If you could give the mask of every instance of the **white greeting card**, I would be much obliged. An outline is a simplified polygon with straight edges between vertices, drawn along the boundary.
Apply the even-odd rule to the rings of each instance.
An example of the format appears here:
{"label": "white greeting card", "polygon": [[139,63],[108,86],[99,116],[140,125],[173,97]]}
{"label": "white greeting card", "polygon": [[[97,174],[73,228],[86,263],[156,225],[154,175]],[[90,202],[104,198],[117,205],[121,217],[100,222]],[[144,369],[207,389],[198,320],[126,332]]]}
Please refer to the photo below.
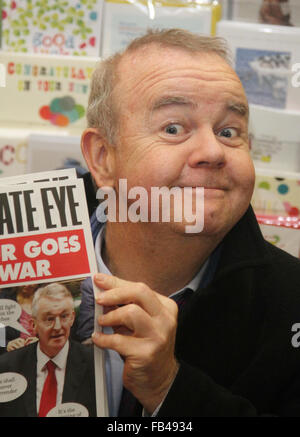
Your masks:
{"label": "white greeting card", "polygon": [[260,228],[263,235],[266,240],[272,244],[287,252],[296,257],[300,258],[300,224],[299,219],[295,219],[291,217],[269,216],[258,215],[257,217]]}
{"label": "white greeting card", "polygon": [[[49,139],[54,134],[50,131],[41,130],[37,129],[33,130],[33,129],[0,128],[0,180],[6,177],[13,177],[25,174],[27,172],[28,160],[28,144],[30,135],[34,132],[36,133],[43,134]],[[42,163],[43,161],[43,157],[39,156]],[[44,169],[49,171],[49,167]],[[66,134],[65,132],[61,137]]]}
{"label": "white greeting card", "polygon": [[300,215],[300,173],[262,168],[256,166],[255,169],[256,174],[255,185],[251,203],[254,209],[257,213],[270,214],[279,214],[284,216],[299,217]]}
{"label": "white greeting card", "polygon": [[231,0],[232,18],[237,21],[260,22],[271,24],[300,26],[300,4],[299,0],[289,0],[285,2],[272,2],[260,0]]}
{"label": "white greeting card", "polygon": [[10,52],[0,52],[0,63],[5,66],[6,76],[6,86],[0,89],[0,122],[2,126],[11,123],[16,127],[32,125],[36,127],[52,128],[56,130],[79,130],[87,126],[85,118],[92,72],[98,59],[86,57],[67,57],[48,55],[33,55],[16,53],[12,56]]}
{"label": "white greeting card", "polygon": [[33,134],[28,137],[28,145],[27,172],[30,173],[52,170],[69,167],[77,167],[79,172],[84,170],[87,171],[86,164],[82,155],[80,145],[80,136],[65,136],[59,135]]}
{"label": "white greeting card", "polygon": [[100,40],[101,32],[103,0],[73,0],[69,1],[65,0],[5,0],[3,3],[2,22],[2,49],[16,52],[43,53],[66,55],[76,55],[99,56],[100,50]]}
{"label": "white greeting card", "polygon": [[144,34],[148,28],[179,28],[188,30],[197,33],[209,35],[214,33],[215,23],[220,19],[221,11],[220,4],[214,1],[214,5],[209,5],[208,1],[191,2],[189,3],[178,0],[173,2],[167,1],[158,2],[156,1],[150,1],[146,2],[142,0],[135,1],[111,0],[106,0],[104,6],[104,17],[102,47],[102,56],[105,57],[125,48],[131,40]]}
{"label": "white greeting card", "polygon": [[0,129],[0,178],[8,176],[13,176],[25,173],[26,172],[27,156],[27,140],[29,133],[27,130]]}
{"label": "white greeting card", "polygon": [[283,171],[300,172],[300,112],[274,109],[256,105],[250,105],[249,131],[251,140],[251,152],[254,162],[261,168],[265,168]]}
{"label": "white greeting card", "polygon": [[234,56],[234,67],[242,82],[250,103],[279,109],[300,110],[300,28],[292,27],[240,22],[222,20],[217,25],[217,34],[227,40]]}

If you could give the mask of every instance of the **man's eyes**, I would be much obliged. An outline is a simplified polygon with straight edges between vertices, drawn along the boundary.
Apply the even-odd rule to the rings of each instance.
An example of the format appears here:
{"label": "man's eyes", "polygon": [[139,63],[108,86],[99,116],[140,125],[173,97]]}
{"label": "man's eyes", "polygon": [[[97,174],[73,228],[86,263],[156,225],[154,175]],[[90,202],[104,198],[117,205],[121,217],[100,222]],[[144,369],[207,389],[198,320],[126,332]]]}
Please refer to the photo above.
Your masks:
{"label": "man's eyes", "polygon": [[167,133],[169,135],[175,135],[182,134],[184,131],[184,127],[181,125],[177,123],[171,123],[173,124],[168,124],[164,129],[165,133]]}
{"label": "man's eyes", "polygon": [[[175,136],[182,135],[186,133],[186,129],[182,124],[178,123],[170,123],[164,127],[163,130],[168,136]],[[222,129],[218,132],[215,134],[219,137],[222,137],[230,139],[239,136],[239,132],[237,128],[229,127],[228,128],[224,128]]]}
{"label": "man's eyes", "polygon": [[45,319],[46,322],[54,322],[56,319],[58,317],[63,321],[68,319],[70,315],[69,313],[64,313],[60,315],[59,316],[47,316]]}
{"label": "man's eyes", "polygon": [[236,128],[223,128],[219,133],[218,131],[217,136],[222,136],[226,138],[232,138],[238,136],[238,132]]}

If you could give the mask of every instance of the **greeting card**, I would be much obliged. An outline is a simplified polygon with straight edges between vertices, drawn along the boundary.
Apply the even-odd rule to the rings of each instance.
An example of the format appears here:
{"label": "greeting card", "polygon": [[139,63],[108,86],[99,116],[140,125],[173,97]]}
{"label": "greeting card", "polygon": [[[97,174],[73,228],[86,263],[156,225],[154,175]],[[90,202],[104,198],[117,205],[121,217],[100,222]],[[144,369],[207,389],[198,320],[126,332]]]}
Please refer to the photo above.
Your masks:
{"label": "greeting card", "polygon": [[40,53],[67,55],[78,55],[99,56],[100,52],[100,43],[103,0],[75,0],[70,1],[64,0],[4,0],[2,14],[2,49],[17,52]]}

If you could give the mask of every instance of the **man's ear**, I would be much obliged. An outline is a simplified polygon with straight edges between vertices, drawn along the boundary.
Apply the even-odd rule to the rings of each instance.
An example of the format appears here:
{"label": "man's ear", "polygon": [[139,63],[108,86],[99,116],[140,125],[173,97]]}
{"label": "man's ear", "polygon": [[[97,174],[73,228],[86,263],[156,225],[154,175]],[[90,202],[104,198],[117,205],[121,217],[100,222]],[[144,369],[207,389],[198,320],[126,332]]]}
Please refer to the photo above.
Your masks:
{"label": "man's ear", "polygon": [[35,335],[36,336],[38,337],[37,329],[36,324],[36,322],[34,318],[32,316],[29,322],[29,325],[31,329],[31,331],[32,329]]}
{"label": "man's ear", "polygon": [[81,139],[81,150],[91,173],[98,187],[108,186],[110,187],[114,187],[114,152],[113,148],[107,141],[97,128],[88,128],[83,133]]}
{"label": "man's ear", "polygon": [[75,317],[76,315],[74,310],[73,309],[70,323],[70,327],[71,325],[72,327],[75,320]]}

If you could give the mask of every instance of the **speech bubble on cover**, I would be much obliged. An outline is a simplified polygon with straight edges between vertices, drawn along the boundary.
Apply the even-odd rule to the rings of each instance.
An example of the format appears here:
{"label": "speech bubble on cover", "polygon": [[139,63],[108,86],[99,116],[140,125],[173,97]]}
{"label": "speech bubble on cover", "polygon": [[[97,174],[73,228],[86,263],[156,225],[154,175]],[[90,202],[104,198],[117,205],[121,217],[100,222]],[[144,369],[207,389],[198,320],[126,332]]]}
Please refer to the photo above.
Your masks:
{"label": "speech bubble on cover", "polygon": [[86,407],[78,403],[63,403],[58,405],[52,409],[48,412],[47,417],[88,417],[89,415],[88,411]]}
{"label": "speech bubble on cover", "polygon": [[15,301],[10,299],[0,299],[0,324],[11,327],[28,335],[30,335],[30,334],[18,321],[19,318],[21,314],[22,310],[21,306]]}
{"label": "speech bubble on cover", "polygon": [[0,403],[12,401],[16,399],[22,395],[25,391],[27,387],[27,382],[26,378],[22,375],[14,372],[7,372],[3,373],[0,373]]}

